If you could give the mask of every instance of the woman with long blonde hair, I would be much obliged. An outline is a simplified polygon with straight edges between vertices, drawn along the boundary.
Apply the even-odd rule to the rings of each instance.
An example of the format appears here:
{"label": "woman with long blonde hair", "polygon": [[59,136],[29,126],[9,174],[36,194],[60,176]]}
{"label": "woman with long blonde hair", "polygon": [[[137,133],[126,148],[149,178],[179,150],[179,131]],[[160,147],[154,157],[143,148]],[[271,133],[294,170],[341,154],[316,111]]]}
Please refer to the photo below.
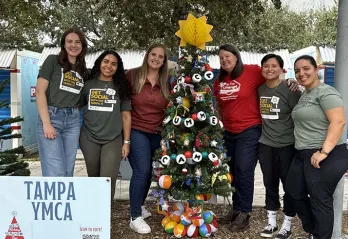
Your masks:
{"label": "woman with long blonde hair", "polygon": [[147,211],[143,205],[147,196],[151,184],[152,172],[152,158],[156,149],[160,147],[161,135],[156,129],[161,125],[164,118],[164,114],[168,101],[169,91],[168,68],[168,58],[167,51],[164,45],[156,43],[150,46],[145,55],[143,63],[139,68],[132,69],[127,72],[127,77],[132,87],[132,94],[131,98],[132,106],[131,118],[132,124],[131,129],[129,161],[133,171],[129,189],[130,199],[130,212],[131,216],[130,223],[130,228],[136,232],[142,234],[150,233],[151,229],[144,219],[151,216],[151,213]]}

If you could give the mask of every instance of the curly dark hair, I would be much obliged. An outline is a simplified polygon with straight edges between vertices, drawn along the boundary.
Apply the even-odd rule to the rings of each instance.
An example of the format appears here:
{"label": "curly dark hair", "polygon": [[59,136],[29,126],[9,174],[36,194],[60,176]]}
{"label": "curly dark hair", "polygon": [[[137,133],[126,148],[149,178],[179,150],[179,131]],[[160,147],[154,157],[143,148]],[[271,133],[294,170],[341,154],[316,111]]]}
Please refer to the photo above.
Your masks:
{"label": "curly dark hair", "polygon": [[121,58],[118,53],[112,50],[106,50],[97,58],[91,71],[90,75],[90,79],[99,77],[100,73],[100,68],[102,60],[109,54],[114,55],[117,59],[117,69],[113,77],[114,84],[119,87],[119,93],[121,100],[131,99],[131,88],[125,74],[125,72],[122,59]]}
{"label": "curly dark hair", "polygon": [[79,29],[74,27],[66,30],[63,34],[61,38],[60,44],[61,46],[61,50],[58,56],[59,56],[59,62],[62,67],[63,67],[63,71],[66,72],[72,70],[72,65],[69,61],[67,52],[65,48],[65,39],[69,33],[74,33],[78,35],[82,45],[82,50],[80,54],[76,57],[76,67],[75,69],[83,78],[85,81],[88,77],[88,71],[86,67],[85,56],[87,52],[87,42],[84,33]]}

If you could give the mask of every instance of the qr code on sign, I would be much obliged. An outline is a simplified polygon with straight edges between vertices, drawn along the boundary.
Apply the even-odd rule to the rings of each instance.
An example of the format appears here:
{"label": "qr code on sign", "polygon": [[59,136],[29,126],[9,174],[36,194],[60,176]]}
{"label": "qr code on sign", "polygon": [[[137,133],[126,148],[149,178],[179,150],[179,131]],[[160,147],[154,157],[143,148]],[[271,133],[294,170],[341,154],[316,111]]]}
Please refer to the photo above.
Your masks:
{"label": "qr code on sign", "polygon": [[82,239],[100,239],[100,236],[99,235],[95,235],[83,234],[82,237]]}

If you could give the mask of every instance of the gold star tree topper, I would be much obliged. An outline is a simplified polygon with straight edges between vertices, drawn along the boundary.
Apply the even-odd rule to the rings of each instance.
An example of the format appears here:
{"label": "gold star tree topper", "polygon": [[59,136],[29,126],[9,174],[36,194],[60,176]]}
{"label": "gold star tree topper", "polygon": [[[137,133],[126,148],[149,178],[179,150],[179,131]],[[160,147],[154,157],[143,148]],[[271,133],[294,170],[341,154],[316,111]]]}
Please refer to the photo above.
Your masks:
{"label": "gold star tree topper", "polygon": [[186,20],[179,20],[179,24],[180,28],[175,34],[177,36],[181,39],[180,44],[180,46],[186,46],[187,43],[191,45],[195,46],[201,49],[205,49],[205,46],[206,42],[209,42],[213,40],[210,34],[210,32],[213,28],[213,26],[206,23],[206,17],[202,16],[198,18],[194,17],[190,12]]}

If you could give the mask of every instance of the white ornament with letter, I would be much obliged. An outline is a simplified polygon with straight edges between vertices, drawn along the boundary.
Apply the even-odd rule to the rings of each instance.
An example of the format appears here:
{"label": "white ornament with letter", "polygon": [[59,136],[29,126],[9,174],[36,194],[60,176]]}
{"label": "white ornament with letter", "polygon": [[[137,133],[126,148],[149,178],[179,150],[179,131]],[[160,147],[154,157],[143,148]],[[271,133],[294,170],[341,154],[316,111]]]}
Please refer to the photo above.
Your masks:
{"label": "white ornament with letter", "polygon": [[219,121],[217,117],[215,116],[211,116],[209,119],[209,124],[214,126],[217,125],[218,121]]}
{"label": "white ornament with letter", "polygon": [[175,85],[173,89],[174,94],[175,93],[178,93],[180,90],[180,86],[179,85]]}
{"label": "white ornament with letter", "polygon": [[181,117],[179,116],[177,116],[173,118],[173,124],[177,126],[180,125],[181,121]]}
{"label": "white ornament with letter", "polygon": [[218,156],[214,153],[212,152],[210,153],[209,153],[208,157],[210,161],[214,162],[214,161],[218,160]]}
{"label": "white ornament with letter", "polygon": [[166,155],[162,156],[162,157],[160,161],[162,165],[164,165],[168,166],[170,163],[170,156],[169,155]]}
{"label": "white ornament with letter", "polygon": [[200,162],[203,158],[202,154],[199,152],[194,152],[192,156],[192,160],[196,162]]}
{"label": "white ornament with letter", "polygon": [[192,81],[196,83],[200,82],[202,79],[201,75],[197,73],[195,73],[192,77]]}
{"label": "white ornament with letter", "polygon": [[198,120],[202,121],[206,120],[206,114],[202,111],[200,111],[200,113],[199,111],[197,115],[198,119]]}
{"label": "white ornament with letter", "polygon": [[168,124],[166,123],[170,122],[171,118],[171,116],[169,115],[163,120],[163,124]]}
{"label": "white ornament with letter", "polygon": [[194,120],[191,118],[186,118],[184,121],[184,123],[185,127],[190,128],[193,126],[194,126]]}
{"label": "white ornament with letter", "polygon": [[179,154],[178,156],[177,154],[176,161],[179,165],[181,165],[186,163],[186,158],[183,154]]}
{"label": "white ornament with letter", "polygon": [[183,84],[185,82],[185,78],[182,76],[183,77],[179,77],[178,81],[177,79],[177,84]]}
{"label": "white ornament with letter", "polygon": [[212,71],[206,71],[204,74],[204,78],[209,81],[213,79],[214,77],[214,75]]}

